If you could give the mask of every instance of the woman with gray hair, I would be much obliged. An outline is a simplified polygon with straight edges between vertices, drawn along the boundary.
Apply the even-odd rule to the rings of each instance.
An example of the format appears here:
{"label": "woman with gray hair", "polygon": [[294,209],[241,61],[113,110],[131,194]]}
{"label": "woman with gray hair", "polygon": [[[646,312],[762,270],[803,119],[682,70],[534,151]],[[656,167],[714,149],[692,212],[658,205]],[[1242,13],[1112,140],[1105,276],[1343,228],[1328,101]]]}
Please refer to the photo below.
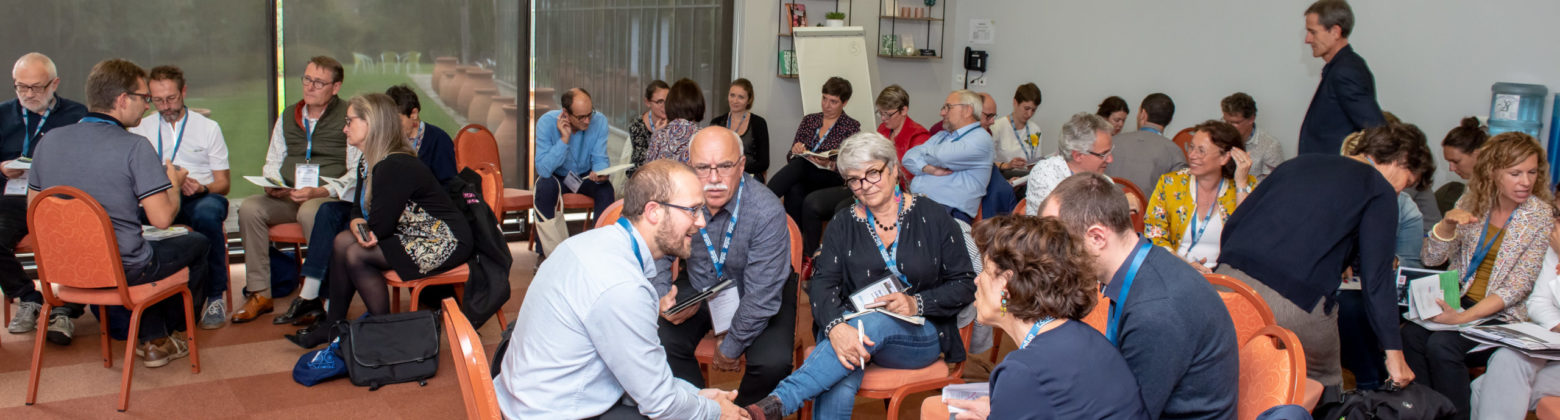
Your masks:
{"label": "woman with gray hair", "polygon": [[1024,212],[1029,215],[1037,215],[1039,205],[1059,183],[1071,175],[1081,172],[1093,172],[1103,174],[1108,165],[1113,161],[1112,126],[1105,118],[1087,112],[1074,114],[1062,127],[1058,154],[1041,160],[1035,164],[1022,183],[1026,186],[1025,200],[1028,204]]}
{"label": "woman with gray hair", "polygon": [[[849,419],[866,362],[893,369],[920,369],[935,363],[963,361],[966,356],[957,325],[957,314],[974,300],[973,270],[962,230],[943,207],[921,196],[905,193],[898,188],[899,167],[893,142],[878,133],[859,133],[845,140],[836,162],[857,203],[837,213],[824,235],[809,289],[814,318],[822,327],[817,346],[800,367],[778,385],[775,391],[747,409],[756,419],[778,419],[799,410],[805,400],[817,399],[815,413],[819,419]],[[859,307],[853,304],[852,296],[865,290],[880,296]],[[922,319],[919,325],[899,318]],[[868,310],[892,312],[893,316]]]}

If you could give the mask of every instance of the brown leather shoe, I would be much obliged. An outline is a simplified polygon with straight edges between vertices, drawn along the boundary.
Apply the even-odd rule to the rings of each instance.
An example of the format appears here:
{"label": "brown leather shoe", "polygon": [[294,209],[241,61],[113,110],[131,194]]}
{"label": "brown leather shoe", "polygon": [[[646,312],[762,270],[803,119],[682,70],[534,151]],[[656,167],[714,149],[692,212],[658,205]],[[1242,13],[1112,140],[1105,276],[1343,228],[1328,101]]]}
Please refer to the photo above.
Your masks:
{"label": "brown leather shoe", "polygon": [[254,320],[264,314],[273,312],[273,308],[272,299],[267,297],[256,294],[252,294],[247,297],[245,302],[241,308],[233,314],[231,319],[232,323],[237,324],[246,323]]}
{"label": "brown leather shoe", "polygon": [[141,345],[136,351],[143,359],[143,365],[148,368],[155,368],[165,366],[174,360],[188,356],[188,345],[177,337],[172,336],[156,339]]}

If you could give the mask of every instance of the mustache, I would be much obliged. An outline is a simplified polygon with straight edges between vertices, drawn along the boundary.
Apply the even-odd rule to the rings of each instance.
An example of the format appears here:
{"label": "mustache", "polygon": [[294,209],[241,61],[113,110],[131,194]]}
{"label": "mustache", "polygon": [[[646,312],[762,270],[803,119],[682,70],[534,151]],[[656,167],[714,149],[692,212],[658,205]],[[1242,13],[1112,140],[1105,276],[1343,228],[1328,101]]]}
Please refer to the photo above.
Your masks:
{"label": "mustache", "polygon": [[731,188],[724,183],[716,182],[718,183],[705,184],[702,189],[707,192],[714,191],[726,191]]}

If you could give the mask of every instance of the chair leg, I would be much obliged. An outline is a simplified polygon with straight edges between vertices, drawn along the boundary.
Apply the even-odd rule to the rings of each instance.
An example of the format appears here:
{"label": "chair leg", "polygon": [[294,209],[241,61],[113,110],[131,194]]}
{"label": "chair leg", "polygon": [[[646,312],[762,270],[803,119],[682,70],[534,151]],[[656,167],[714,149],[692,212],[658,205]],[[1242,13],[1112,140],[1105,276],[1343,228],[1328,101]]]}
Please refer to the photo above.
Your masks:
{"label": "chair leg", "polygon": [[411,292],[410,299],[410,307],[409,311],[414,312],[419,309],[419,304],[420,294],[424,286],[420,284],[414,286]]}
{"label": "chair leg", "polygon": [[112,368],[111,340],[108,334],[108,325],[106,311],[107,305],[98,305],[99,311],[98,315],[102,353],[105,368]]}
{"label": "chair leg", "polygon": [[127,337],[121,385],[121,393],[118,408],[118,412],[125,412],[128,407],[128,402],[134,366],[133,362],[135,355],[134,350],[138,345],[140,320],[146,305],[144,305],[133,309],[132,316],[129,327],[129,334]]}
{"label": "chair leg", "polygon": [[192,373],[196,374],[200,373],[200,362],[196,337],[196,330],[195,321],[192,304],[193,299],[192,292],[186,288],[182,293],[184,302],[184,306],[188,344],[190,353],[189,357],[192,363]]}
{"label": "chair leg", "polygon": [[391,287],[389,291],[390,292],[391,300],[390,313],[397,313],[399,310],[401,305],[400,302],[400,288],[395,287]]}
{"label": "chair leg", "polygon": [[[42,353],[47,332],[47,317],[40,317],[31,363],[28,388],[25,404],[31,406],[36,402],[36,398],[41,370],[42,357]],[[40,313],[47,314],[51,307],[47,299],[43,301]]]}

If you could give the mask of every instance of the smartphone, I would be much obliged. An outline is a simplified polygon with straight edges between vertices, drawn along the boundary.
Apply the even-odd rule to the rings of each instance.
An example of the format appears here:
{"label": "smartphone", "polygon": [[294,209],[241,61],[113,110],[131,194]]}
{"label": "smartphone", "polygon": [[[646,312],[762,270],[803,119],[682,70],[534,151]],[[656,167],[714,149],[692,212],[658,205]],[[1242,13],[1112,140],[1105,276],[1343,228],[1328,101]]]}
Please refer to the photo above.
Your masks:
{"label": "smartphone", "polygon": [[357,224],[357,233],[361,241],[366,243],[370,241],[370,230],[366,224]]}

